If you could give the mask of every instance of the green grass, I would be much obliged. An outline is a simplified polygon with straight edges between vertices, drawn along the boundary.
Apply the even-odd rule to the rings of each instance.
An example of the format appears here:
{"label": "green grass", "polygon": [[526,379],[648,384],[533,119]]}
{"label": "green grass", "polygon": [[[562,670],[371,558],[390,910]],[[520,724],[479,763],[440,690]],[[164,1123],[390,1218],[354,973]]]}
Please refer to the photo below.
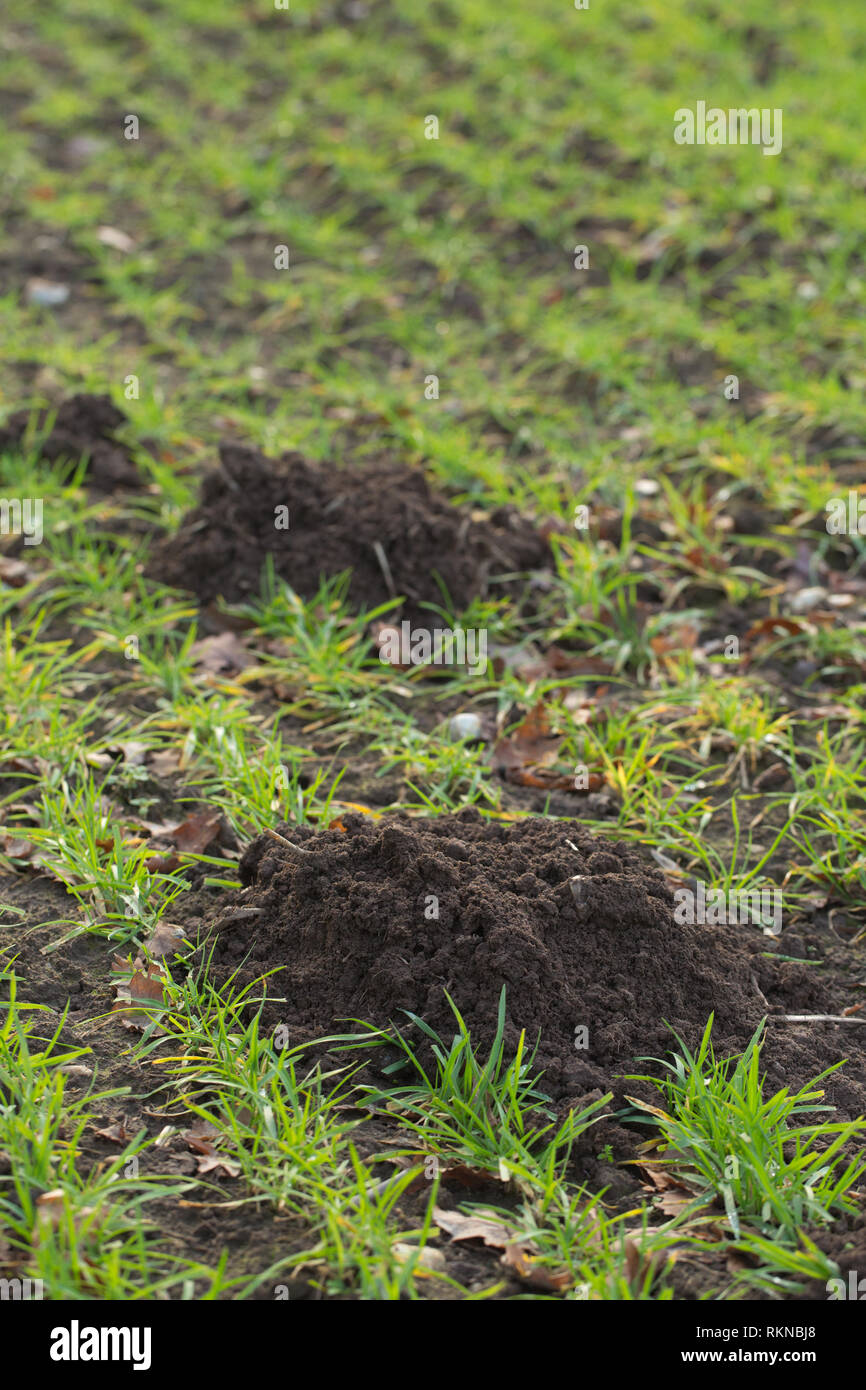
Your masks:
{"label": "green grass", "polygon": [[28,827],[27,834],[44,853],[44,861],[85,912],[84,920],[73,932],[100,927],[116,939],[123,940],[154,928],[168,906],[186,886],[184,880],[170,873],[152,871],[148,862],[153,853],[146,842],[131,843],[123,828],[114,823],[111,809],[103,800],[91,775],[75,791],[64,781],[56,792],[43,792],[38,810],[42,825]]}
{"label": "green grass", "polygon": [[534,1052],[526,1056],[525,1037],[522,1033],[514,1056],[507,1061],[504,1044],[507,993],[504,985],[500,995],[497,1028],[485,1061],[476,1056],[468,1026],[446,992],[458,1029],[450,1044],[413,1013],[407,1013],[411,1023],[431,1042],[435,1066],[431,1072],[418,1057],[415,1045],[400,1032],[374,1032],[370,1044],[400,1049],[404,1057],[384,1068],[386,1075],[409,1070],[417,1075],[415,1081],[383,1090],[364,1088],[372,1105],[383,1105],[400,1119],[402,1127],[419,1138],[427,1153],[457,1159],[472,1166],[497,1171],[504,1180],[520,1184],[523,1173],[565,1170],[573,1143],[598,1119],[612,1097],[609,1093],[580,1110],[571,1109],[563,1122],[557,1125],[546,1094],[538,1088],[539,1078],[533,1074]]}
{"label": "green grass", "polygon": [[677,1037],[680,1053],[671,1059],[653,1059],[666,1069],[662,1080],[650,1076],[630,1077],[659,1087],[667,1110],[662,1114],[651,1108],[651,1123],[660,1123],[665,1163],[682,1169],[697,1188],[721,1200],[735,1238],[747,1224],[765,1238],[793,1243],[801,1229],[828,1225],[839,1214],[857,1209],[850,1193],[866,1169],[866,1162],[849,1152],[866,1128],[866,1121],[799,1123],[799,1116],[832,1111],[832,1106],[819,1104],[825,1094],[821,1084],[844,1063],[829,1068],[793,1093],[786,1088],[765,1097],[766,1078],[760,1072],[761,1041],[765,1026],[762,1022],[740,1057],[717,1059],[711,1041],[712,1015],[695,1054]]}
{"label": "green grass", "polygon": [[[725,892],[768,887],[783,891],[785,931],[827,909],[831,948],[862,979],[866,540],[826,531],[826,503],[858,484],[864,436],[863,16],[856,0],[815,7],[755,0],[747,15],[688,0],[501,8],[490,0],[393,0],[348,10],[296,0],[287,12],[263,4],[219,13],[201,0],[120,8],[110,0],[69,0],[45,8],[8,0],[4,33],[0,413],[55,404],[74,389],[106,392],[130,420],[123,431],[146,481],[137,495],[88,495],[82,459],[46,463],[39,450],[50,420],[0,457],[2,496],[43,499],[44,542],[0,558],[0,855],[4,899],[38,873],[64,886],[47,955],[67,945],[143,949],[195,877],[192,899],[234,882],[242,844],[277,821],[324,827],[357,805],[437,815],[471,805],[490,817],[525,814],[492,751],[541,700],[558,750],[549,769],[567,782],[580,764],[597,780],[602,799],[537,802],[654,851],[674,882],[693,874]],[[786,1295],[835,1268],[808,1236],[852,1202],[857,1129],[801,1121],[823,1077],[794,1095],[765,1095],[758,1034],[739,1059],[715,1059],[709,1036],[664,1068],[666,1158],[696,1186],[697,1216],[660,1223],[649,1198],[627,1218],[572,1182],[568,1157],[602,1105],[553,1120],[527,1045],[478,1055],[468,1018],[437,1040],[420,1018],[377,1039],[399,1050],[404,1069],[385,1083],[320,1073],[303,1048],[280,1050],[262,1033],[257,998],[219,990],[181,954],[128,1057],[163,1080],[177,1116],[208,1118],[250,1204],[290,1213],[295,1243],[283,1273],[308,1275],[326,1297],[474,1296],[422,1260],[436,1237],[434,1197],[412,1209],[414,1166],[388,1180],[359,1136],[358,1113],[392,1125],[404,1159],[476,1166],[502,1185],[516,1244],[553,1285],[524,1284],[521,1297],[669,1298],[671,1250],[712,1248],[709,1210],[750,1265],[717,1296]],[[261,594],[229,614],[250,661],[238,672],[207,671],[200,653],[214,616],[145,576],[155,539],[176,528],[225,435],[336,466],[399,457],[469,508],[507,504],[553,530],[551,571],[524,606],[486,598],[448,619],[489,633],[488,670],[387,668],[378,660],[369,627],[394,605],[353,613],[344,574],[304,599],[263,566]],[[156,1185],[123,1178],[119,1159],[96,1173],[78,1171],[75,1148],[99,1095],[71,1096],[59,1032],[40,1043],[15,984],[0,1038],[18,1109],[3,1094],[1,1144],[23,1175],[2,1196],[15,1250],[67,1297],[248,1297],[279,1272],[173,1264],[139,1221]],[[784,109],[784,152],[675,145],[673,111],[696,101]],[[175,824],[202,805],[219,814],[238,847],[153,868],[149,824]],[[34,1242],[35,1198],[50,1183],[64,1190],[57,1226]],[[450,715],[472,707],[497,731],[480,743],[450,737]],[[69,283],[68,303],[50,311],[28,301],[32,274]],[[139,140],[123,138],[126,115],[139,117]],[[575,269],[575,246],[587,245],[590,269]]]}
{"label": "green grass", "polygon": [[54,1300],[159,1298],[204,1276],[207,1283],[221,1284],[221,1276],[159,1249],[154,1239],[155,1228],[148,1220],[147,1203],[180,1194],[188,1186],[141,1174],[138,1165],[145,1144],[142,1133],[114,1158],[89,1172],[82,1171],[78,1151],[85,1129],[92,1125],[101,1101],[120,1092],[97,1091],[91,1083],[72,1096],[69,1077],[89,1049],[63,1045],[66,1017],[62,1015],[47,1038],[37,1036],[37,1022],[48,1010],[18,1001],[16,975],[4,967],[1,981],[10,988],[10,1001],[0,1004],[0,1145],[10,1168],[0,1179],[0,1216],[5,1239],[12,1253],[23,1252],[27,1277],[42,1281],[44,1296]]}

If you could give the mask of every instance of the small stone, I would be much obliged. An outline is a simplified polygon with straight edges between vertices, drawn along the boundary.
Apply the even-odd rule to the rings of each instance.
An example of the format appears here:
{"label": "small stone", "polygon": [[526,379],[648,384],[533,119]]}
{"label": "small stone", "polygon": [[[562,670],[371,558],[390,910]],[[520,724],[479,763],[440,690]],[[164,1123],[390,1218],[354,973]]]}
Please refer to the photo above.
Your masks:
{"label": "small stone", "polygon": [[38,278],[32,278],[27,282],[26,289],[27,300],[31,303],[50,308],[58,307],[66,303],[69,298],[70,292],[69,286],[59,282],[54,282]]}
{"label": "small stone", "polygon": [[470,712],[464,712],[452,717],[449,724],[449,736],[455,740],[480,739],[482,728],[481,721],[478,715]]}
{"label": "small stone", "polygon": [[789,604],[790,611],[795,614],[804,614],[817,607],[827,599],[827,590],[819,586],[814,586],[801,589],[790,597]]}
{"label": "small stone", "polygon": [[579,917],[584,913],[588,904],[588,875],[576,875],[569,880],[569,885]]}
{"label": "small stone", "polygon": [[407,1242],[395,1242],[392,1246],[392,1252],[399,1263],[404,1264],[414,1258],[421,1267],[428,1269],[440,1271],[446,1269],[446,1260],[444,1254],[439,1250],[428,1245],[419,1251],[417,1246]]}
{"label": "small stone", "polygon": [[97,238],[103,244],[124,253],[130,253],[135,247],[135,240],[121,229],[108,225],[102,225],[97,228]]}
{"label": "small stone", "polygon": [[62,147],[66,158],[69,163],[81,166],[102,153],[108,148],[108,143],[105,139],[83,135],[73,137]]}

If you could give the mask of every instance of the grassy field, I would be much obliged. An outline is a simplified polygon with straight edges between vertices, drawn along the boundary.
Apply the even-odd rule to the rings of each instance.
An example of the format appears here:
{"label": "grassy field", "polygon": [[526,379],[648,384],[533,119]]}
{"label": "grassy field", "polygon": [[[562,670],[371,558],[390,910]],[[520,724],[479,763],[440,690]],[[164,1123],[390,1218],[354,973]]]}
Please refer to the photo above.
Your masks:
{"label": "grassy field", "polygon": [[[437,815],[473,805],[488,817],[570,816],[654,855],[671,880],[781,894],[782,926],[767,948],[831,980],[841,1022],[802,1025],[843,1062],[859,1039],[866,935],[865,525],[856,527],[866,436],[864,392],[866,31],[861,4],[755,0],[746,14],[708,2],[495,5],[492,0],[381,0],[218,7],[195,0],[122,7],[105,0],[37,7],[7,0],[0,99],[5,174],[0,189],[0,413],[33,409],[33,429],[0,456],[3,498],[42,499],[45,534],[32,546],[5,521],[0,539],[0,966],[0,1277],[39,1277],[55,1299],[491,1298],[640,1300],[820,1297],[863,1237],[861,1140],[855,1117],[817,1112],[823,1062],[785,1091],[762,1073],[760,1032],[725,1066],[708,1037],[672,1043],[680,1063],[652,1071],[657,1103],[630,1156],[586,1140],[600,1113],[551,1110],[526,1058],[478,1047],[461,1019],[433,1071],[414,1057],[395,1092],[374,1088],[365,1070],[326,1075],[306,1048],[275,1047],[260,1018],[168,926],[202,922],[234,885],[242,846],[280,821],[324,827],[353,807]],[[551,568],[532,605],[480,599],[463,620],[488,632],[494,658],[484,672],[386,669],[337,580],[305,599],[273,581],[235,616],[228,660],[213,659],[220,614],[147,576],[152,548],[176,531],[225,437],[343,468],[388,457],[422,470],[436,490],[483,515],[504,504],[551,535]],[[106,393],[128,418],[122,433],[146,486],[102,495],[87,487],[86,460],[47,460],[39,410],[78,392]],[[696,103],[783,111],[784,147],[677,145],[673,113]],[[485,741],[454,737],[454,712],[476,712],[495,733]],[[638,1162],[641,1187],[617,1191],[616,1169]],[[527,717],[543,720],[546,755],[534,757]],[[491,749],[497,738],[518,750],[505,777]],[[577,767],[588,772],[591,800],[565,790]],[[574,1160],[588,1141],[597,1182]]]}

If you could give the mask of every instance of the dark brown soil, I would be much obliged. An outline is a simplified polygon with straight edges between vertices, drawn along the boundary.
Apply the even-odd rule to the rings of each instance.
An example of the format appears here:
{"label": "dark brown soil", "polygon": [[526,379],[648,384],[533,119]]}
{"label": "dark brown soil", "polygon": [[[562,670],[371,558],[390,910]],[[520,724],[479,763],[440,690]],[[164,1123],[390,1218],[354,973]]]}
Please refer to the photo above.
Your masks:
{"label": "dark brown soil", "polygon": [[[764,1057],[771,1085],[799,1084],[856,1048],[851,1064],[828,1086],[828,1099],[848,1116],[866,1109],[859,1029],[817,1025],[805,1028],[782,1023],[781,1013],[836,1013],[831,987],[807,968],[769,959],[774,944],[752,927],[683,926],[674,922],[671,893],[660,871],[645,865],[638,849],[593,837],[578,823],[531,818],[514,823],[484,820],[472,810],[434,819],[344,817],[345,830],[313,831],[283,825],[280,832],[307,852],[295,854],[268,835],[254,840],[241,861],[242,891],[213,922],[217,976],[239,968],[239,980],[248,982],[274,966],[284,967],[269,983],[268,1019],[286,1024],[292,1045],[324,1035],[341,1019],[406,1024],[402,1010],[412,1010],[449,1040],[456,1030],[444,992],[448,990],[479,1044],[490,1043],[501,989],[507,986],[507,1047],[513,1051],[523,1028],[531,1044],[541,1035],[537,1064],[545,1070],[545,1089],[562,1101],[596,1090],[635,1091],[635,1085],[616,1083],[639,1055],[663,1056],[674,1043],[666,1022],[693,1046],[713,1012],[717,1053],[740,1052],[770,1007],[771,1022]],[[584,875],[583,904],[577,905],[568,880]],[[582,1027],[588,1029],[588,1046],[579,1046]],[[238,906],[259,911],[241,916]]]}
{"label": "dark brown soil", "polygon": [[[141,478],[126,446],[115,438],[116,431],[127,423],[127,418],[111,401],[107,395],[77,394],[60,404],[50,432],[40,447],[41,456],[50,462],[64,459],[77,464],[82,457],[87,460],[85,479],[90,487],[102,491],[110,491],[115,488],[140,486]],[[34,412],[24,409],[13,413],[0,431],[0,453],[20,448],[32,419],[37,430],[43,429],[51,413],[47,411]]]}
{"label": "dark brown soil", "polygon": [[456,612],[497,588],[496,577],[542,566],[551,558],[545,540],[513,510],[503,508],[480,520],[433,493],[422,473],[395,462],[380,461],[353,467],[351,472],[309,462],[294,452],[272,461],[251,447],[225,443],[219,450],[220,464],[203,483],[200,501],[178,532],[158,548],[148,570],[153,579],[194,592],[204,604],[220,596],[233,603],[259,593],[264,556],[272,555],[277,574],[305,599],[316,595],[321,578],[351,570],[349,599],[358,610],[368,610],[399,595],[407,600],[400,616],[435,626],[437,621],[420,605],[430,603],[447,606],[443,586]]}

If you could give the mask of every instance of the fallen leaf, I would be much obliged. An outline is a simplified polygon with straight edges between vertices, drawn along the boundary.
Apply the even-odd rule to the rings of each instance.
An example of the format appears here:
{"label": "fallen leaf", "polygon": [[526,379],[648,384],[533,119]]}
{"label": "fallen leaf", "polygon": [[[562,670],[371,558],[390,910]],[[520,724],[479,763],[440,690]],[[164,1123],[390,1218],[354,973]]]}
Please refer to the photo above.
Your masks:
{"label": "fallen leaf", "polygon": [[0,555],[0,580],[14,588],[20,588],[27,584],[34,576],[34,572],[25,562],[8,556]]}
{"label": "fallen leaf", "polygon": [[507,1226],[492,1212],[490,1216],[468,1215],[435,1207],[433,1215],[434,1221],[456,1242],[475,1239],[480,1239],[489,1247],[501,1250],[514,1241],[515,1230]]}
{"label": "fallen leaf", "polygon": [[109,1142],[115,1143],[121,1146],[125,1145],[133,1135],[126,1129],[124,1120],[108,1126],[104,1128],[94,1130],[95,1135]]}
{"label": "fallen leaf", "polygon": [[738,1275],[742,1270],[746,1270],[753,1267],[756,1261],[736,1250],[728,1249],[725,1258],[726,1268],[728,1273],[733,1276]]}
{"label": "fallen leaf", "polygon": [[697,628],[690,624],[684,624],[676,628],[669,628],[662,634],[650,638],[650,645],[653,652],[657,657],[663,658],[667,655],[693,651],[697,643],[699,634]]}
{"label": "fallen leaf", "polygon": [[507,1245],[502,1255],[501,1262],[529,1286],[544,1291],[557,1292],[569,1287],[574,1283],[573,1277],[568,1270],[552,1270],[543,1265],[539,1265],[527,1252],[525,1246]]}
{"label": "fallen leaf", "polygon": [[14,756],[1,760],[0,765],[0,774],[9,775],[9,771],[36,777],[43,777],[48,769],[48,765],[42,758],[25,758]]}
{"label": "fallen leaf", "polygon": [[695,1195],[684,1192],[669,1191],[659,1194],[654,1205],[665,1215],[671,1217],[679,1216],[684,1211],[696,1200]]}
{"label": "fallen leaf", "polygon": [[173,841],[177,849],[184,853],[202,853],[218,835],[221,823],[220,813],[206,810],[195,812],[184,821],[167,832],[167,837]]}
{"label": "fallen leaf", "polygon": [[656,1251],[650,1254],[645,1254],[635,1240],[629,1237],[625,1241],[624,1248],[627,1279],[634,1289],[641,1286],[648,1280],[654,1279],[662,1266],[670,1261],[673,1256],[672,1252]]}
{"label": "fallen leaf", "polygon": [[[32,1243],[39,1244],[40,1232],[57,1228],[68,1214],[67,1193],[62,1189],[53,1189],[41,1194],[36,1201],[36,1227],[31,1236]],[[83,1222],[95,1212],[96,1208],[91,1206],[77,1208],[74,1214],[74,1223],[77,1227],[79,1222]]]}
{"label": "fallen leaf", "polygon": [[197,1175],[202,1176],[208,1173],[218,1175],[222,1174],[230,1178],[237,1178],[241,1171],[241,1166],[238,1162],[228,1159],[218,1153],[199,1155],[197,1162]]}
{"label": "fallen leaf", "polygon": [[517,1231],[503,1223],[495,1214],[470,1216],[459,1212],[444,1211],[436,1206],[434,1210],[434,1219],[440,1228],[446,1231],[454,1242],[479,1238],[487,1246],[501,1251],[501,1263],[529,1286],[549,1291],[559,1291],[573,1284],[573,1278],[567,1270],[552,1270],[536,1263],[530,1242],[515,1239]]}
{"label": "fallen leaf", "polygon": [[147,766],[157,777],[169,776],[180,769],[182,761],[181,750],[172,748],[158,750],[151,753],[147,760]]}
{"label": "fallen leaf", "polygon": [[[120,1015],[125,1026],[131,1029],[144,1032],[151,1020],[149,1016],[167,1007],[165,996],[166,977],[161,966],[156,962],[132,965],[128,962],[115,957],[113,972],[122,976],[115,984],[116,1001],[112,1011]],[[157,1031],[162,1031],[157,1024]]]}
{"label": "fallen leaf", "polygon": [[748,629],[745,635],[745,640],[750,641],[759,637],[769,637],[776,636],[780,631],[792,635],[805,631],[807,626],[804,621],[792,618],[770,616],[761,620]]}
{"label": "fallen leaf", "polygon": [[855,712],[854,707],[840,704],[828,703],[802,707],[798,709],[797,714],[799,718],[805,721],[829,719],[842,719],[851,720],[859,717],[859,711]]}
{"label": "fallen leaf", "polygon": [[697,1194],[683,1182],[674,1176],[666,1169],[648,1165],[637,1165],[646,1180],[644,1186],[653,1192],[655,1199],[654,1205],[666,1215],[673,1216],[678,1215],[695,1201]]}
{"label": "fallen leaf", "polygon": [[776,762],[765,769],[754,779],[752,786],[755,791],[768,785],[777,784],[786,781],[790,775],[789,770],[784,764]]}
{"label": "fallen leaf", "polygon": [[544,789],[577,792],[600,790],[604,785],[604,779],[600,774],[587,772],[582,780],[587,785],[575,786],[575,775],[555,771],[548,766],[557,760],[562,741],[561,736],[550,734],[547,708],[540,700],[529,712],[523,721],[511,735],[499,739],[493,747],[491,760],[496,771],[508,781],[516,784]]}
{"label": "fallen leaf", "polygon": [[[498,1175],[486,1170],[473,1168],[464,1164],[443,1164],[440,1159],[438,1164],[437,1175],[442,1183],[448,1186],[454,1185],[470,1189],[477,1189],[485,1187],[496,1181],[510,1182],[511,1174],[501,1171]],[[427,1152],[420,1152],[409,1159],[402,1155],[396,1155],[386,1160],[404,1169],[411,1169],[418,1161],[426,1161],[431,1155]],[[407,1191],[412,1192],[424,1189],[428,1184],[428,1179],[422,1172],[409,1184]]]}
{"label": "fallen leaf", "polygon": [[39,1225],[52,1227],[58,1225],[64,1214],[66,1207],[66,1195],[63,1189],[54,1189],[41,1194],[36,1200],[37,1220]]}
{"label": "fallen leaf", "polygon": [[20,838],[13,838],[8,832],[0,831],[0,852],[13,859],[28,860],[32,857],[35,847],[32,843]]}
{"label": "fallen leaf", "polygon": [[252,664],[252,658],[248,650],[239,639],[235,632],[227,630],[214,636],[210,636],[194,643],[190,650],[190,656],[194,665],[214,674],[231,674],[239,672]]}
{"label": "fallen leaf", "polygon": [[204,1120],[182,1133],[182,1137],[193,1151],[200,1154],[212,1154],[216,1152],[215,1141],[221,1137],[221,1132],[212,1122]]}
{"label": "fallen leaf", "polygon": [[805,614],[818,607],[828,599],[828,591],[820,586],[808,586],[799,589],[790,594],[788,601],[791,613],[796,615]]}
{"label": "fallen leaf", "polygon": [[149,746],[145,743],[133,740],[112,745],[106,751],[116,759],[120,759],[125,763],[131,766],[142,766],[146,761],[149,750]]}
{"label": "fallen leaf", "polygon": [[500,738],[494,746],[492,756],[493,763],[500,770],[522,769],[529,766],[536,767],[548,765],[556,760],[562,741],[562,737],[550,733],[548,710],[540,700],[528,713],[519,726],[507,737]]}
{"label": "fallen leaf", "polygon": [[148,954],[152,957],[159,958],[174,954],[180,950],[186,940],[184,928],[165,921],[160,921],[148,939],[144,943]]}
{"label": "fallen leaf", "polygon": [[182,862],[178,854],[167,853],[151,856],[145,861],[146,867],[151,874],[171,874]]}
{"label": "fallen leaf", "polygon": [[471,1189],[476,1189],[489,1185],[492,1180],[510,1181],[510,1175],[504,1178],[501,1172],[497,1175],[462,1164],[454,1164],[441,1167],[439,1173],[442,1182],[448,1185],[456,1185]]}
{"label": "fallen leaf", "polygon": [[158,974],[155,966],[148,966],[145,971],[135,970],[126,986],[132,999],[138,1001],[162,1000],[164,996],[164,981],[160,971]]}
{"label": "fallen leaf", "polygon": [[597,676],[602,678],[612,674],[614,668],[601,658],[579,654],[572,654],[553,644],[542,653],[533,643],[515,646],[493,646],[490,651],[494,659],[494,669],[499,662],[499,675],[506,668],[512,671],[523,681],[548,680],[560,677],[564,680],[577,675]]}
{"label": "fallen leaf", "polygon": [[633,1240],[627,1239],[625,1243],[624,1250],[626,1261],[626,1270],[628,1282],[632,1285],[640,1272],[642,1263],[640,1251]]}

